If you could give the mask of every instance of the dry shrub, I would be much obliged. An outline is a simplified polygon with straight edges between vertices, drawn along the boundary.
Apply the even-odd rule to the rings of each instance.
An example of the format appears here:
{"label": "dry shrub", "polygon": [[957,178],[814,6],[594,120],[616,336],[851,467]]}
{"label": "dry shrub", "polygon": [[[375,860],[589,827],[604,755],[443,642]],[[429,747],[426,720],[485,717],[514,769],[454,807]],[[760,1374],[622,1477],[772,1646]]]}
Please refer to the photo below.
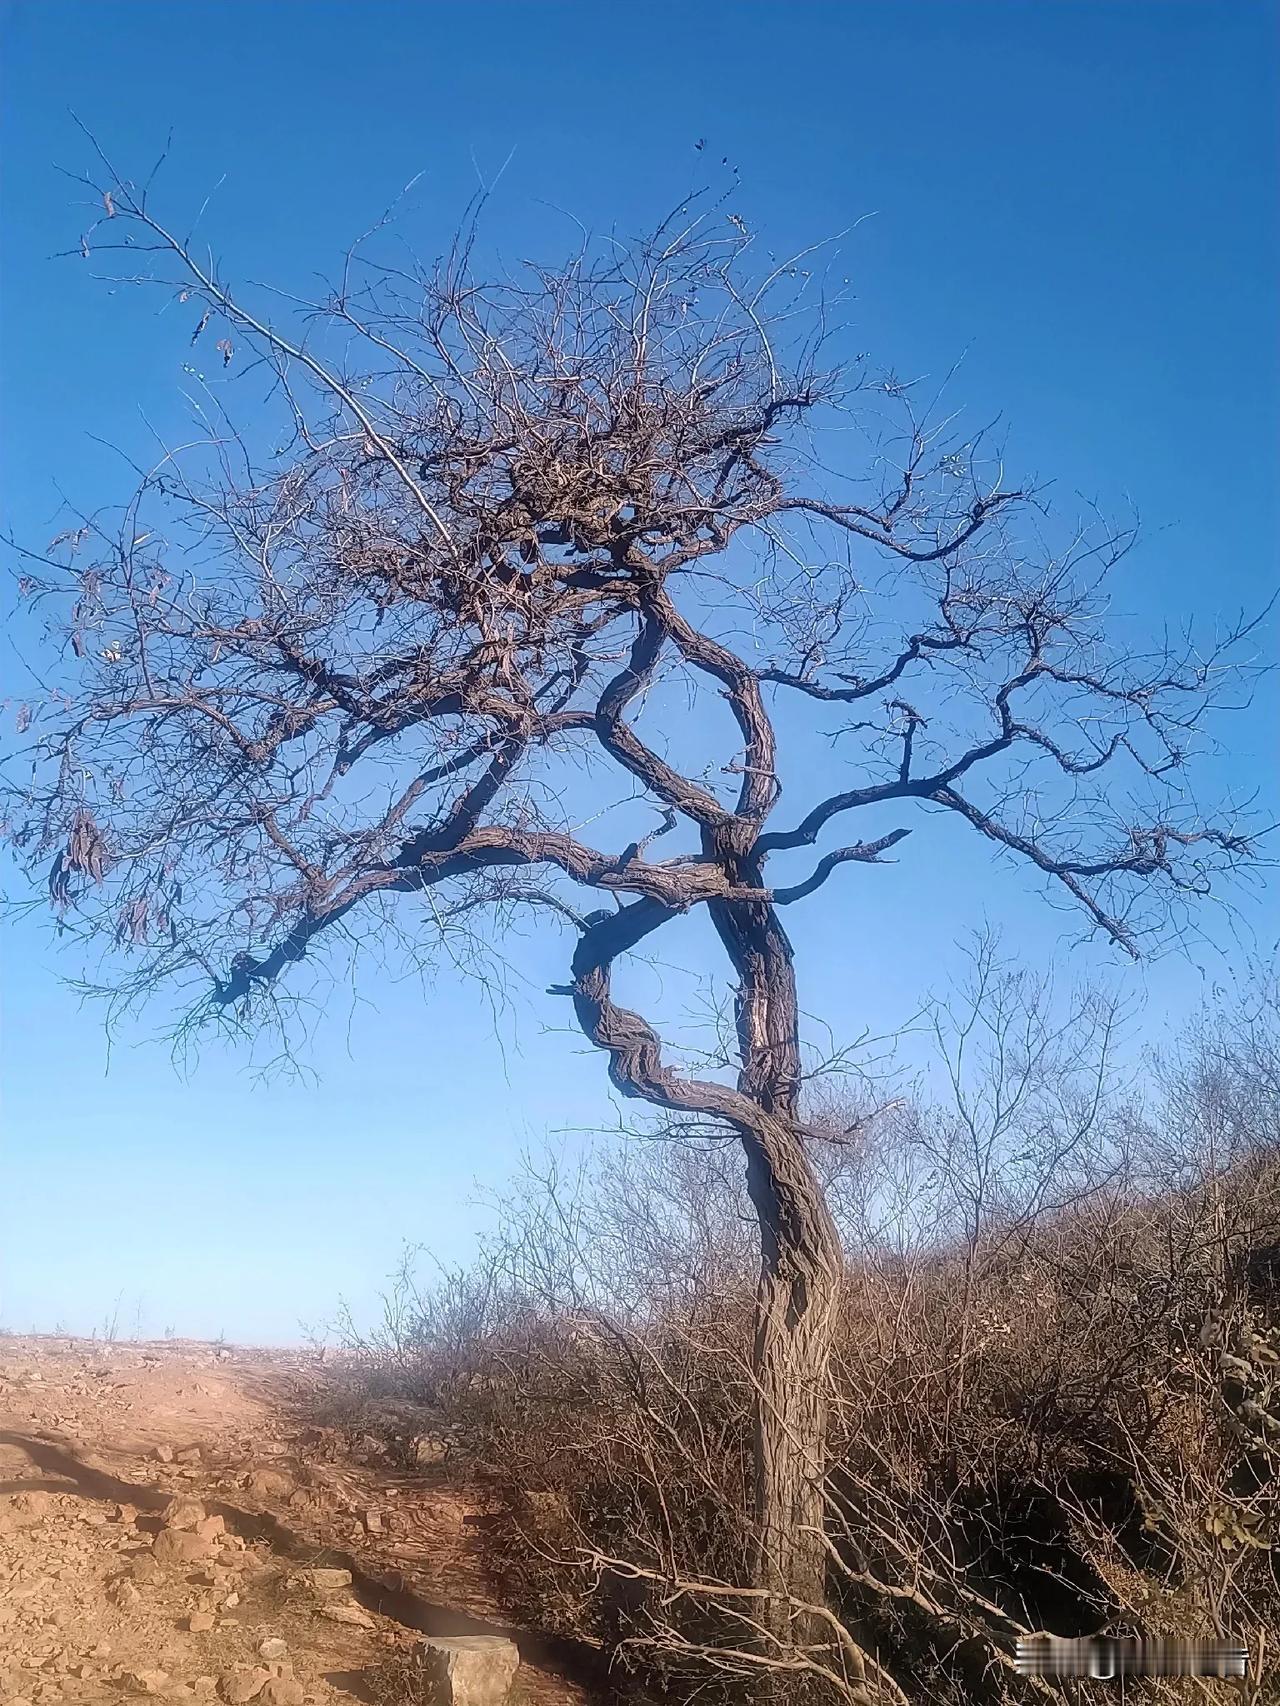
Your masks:
{"label": "dry shrub", "polygon": [[[830,1610],[880,1668],[861,1683],[842,1667],[840,1640],[761,1649],[750,1585],[752,1247],[732,1146],[711,1142],[626,1143],[566,1179],[556,1166],[528,1170],[476,1269],[446,1281],[406,1311],[411,1328],[359,1346],[357,1384],[429,1406],[487,1492],[495,1518],[494,1560],[514,1615],[529,1625],[604,1642],[629,1688],[652,1699],[746,1700],[765,1668],[797,1699],[1008,1702],[1046,1697],[1044,1685],[1014,1675],[1014,1642],[1024,1632],[1231,1635],[1276,1651],[1280,1385],[1280,1056],[1272,1017],[1202,1028],[1170,1071],[1156,1063],[1142,1100],[1099,1077],[1088,1123],[1088,1166],[1070,1163],[1039,1094],[993,1133],[962,1084],[949,1109],[901,1100],[851,1144],[828,1143],[821,1156],[850,1252],[832,1386],[832,1464],[827,1480]],[[932,1166],[958,1104],[988,1141],[984,1213],[947,1218],[958,1180]],[[1060,1051],[1040,1056],[1062,1108],[1071,1107]],[[1026,1159],[1030,1129],[1040,1135],[1040,1166]]]}

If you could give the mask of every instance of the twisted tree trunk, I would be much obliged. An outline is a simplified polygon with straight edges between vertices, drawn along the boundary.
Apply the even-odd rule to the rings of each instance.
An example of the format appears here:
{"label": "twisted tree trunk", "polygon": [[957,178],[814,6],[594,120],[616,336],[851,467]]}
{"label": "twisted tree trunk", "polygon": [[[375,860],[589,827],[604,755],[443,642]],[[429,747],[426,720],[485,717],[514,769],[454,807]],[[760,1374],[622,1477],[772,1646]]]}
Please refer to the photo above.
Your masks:
{"label": "twisted tree trunk", "polygon": [[[825,1602],[826,1549],[823,1541],[828,1371],[834,1331],[841,1256],[837,1233],[805,1148],[797,1110],[801,1079],[798,1007],[791,945],[772,904],[762,901],[712,904],[712,916],[738,977],[737,1022],[741,1063],[739,1087],[760,1112],[755,1127],[741,1131],[747,1159],[747,1183],[761,1232],[761,1266],[757,1290],[754,1355],[755,1397],[755,1511],[759,1532],[758,1582],[777,1595],[770,1614],[775,1634],[794,1621],[787,1598],[818,1606]],[[733,882],[749,881],[758,873],[728,861]]]}
{"label": "twisted tree trunk", "polygon": [[[737,973],[741,1067],[737,1089],[682,1077],[663,1064],[660,1039],[645,1019],[613,1002],[609,985],[612,962],[673,916],[661,901],[645,899],[613,912],[598,912],[588,919],[574,957],[572,994],[582,1031],[610,1054],[610,1076],[623,1093],[678,1110],[721,1119],[739,1132],[747,1158],[747,1184],[762,1232],[754,1354],[754,1499],[759,1539],[754,1578],[772,1593],[768,1617],[775,1634],[799,1633],[789,1602],[824,1604],[823,1481],[826,1464],[827,1380],[841,1263],[839,1240],[807,1155],[797,1112],[800,1078],[797,1000],[790,945],[770,902],[763,896],[712,903],[712,917]],[[730,859],[732,886],[740,895],[739,880],[750,875]]]}

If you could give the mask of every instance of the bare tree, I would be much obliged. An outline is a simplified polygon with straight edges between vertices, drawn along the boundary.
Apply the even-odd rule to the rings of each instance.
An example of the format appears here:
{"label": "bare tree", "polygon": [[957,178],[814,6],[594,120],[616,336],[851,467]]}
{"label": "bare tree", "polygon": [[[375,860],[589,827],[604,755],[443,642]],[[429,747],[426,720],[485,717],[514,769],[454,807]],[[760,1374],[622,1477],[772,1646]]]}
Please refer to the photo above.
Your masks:
{"label": "bare tree", "polygon": [[[839,1242],[806,1149],[796,977],[782,910],[806,899],[827,907],[845,866],[876,866],[919,825],[944,816],[970,826],[1000,863],[1024,863],[1099,933],[1130,953],[1251,851],[1235,824],[1197,814],[1183,769],[1201,719],[1221,698],[1233,640],[1118,657],[1106,648],[1102,580],[1133,536],[1099,523],[1047,544],[1036,494],[1008,483],[982,435],[965,439],[893,377],[828,365],[829,313],[812,256],[762,264],[742,222],[686,203],[647,240],[586,242],[566,263],[486,279],[474,263],[474,226],[433,266],[357,245],[323,302],[257,311],[104,160],[100,218],[81,246],[187,307],[207,358],[270,379],[271,401],[242,432],[212,383],[204,407],[218,422],[197,447],[165,451],[118,517],[90,517],[27,565],[23,593],[59,596],[79,673],[40,705],[10,806],[11,833],[67,922],[125,955],[106,981],[126,1001],[176,983],[194,1018],[253,1028],[288,1016],[289,974],[334,948],[392,935],[418,957],[476,913],[540,909],[573,938],[564,996],[622,1094],[734,1132],[742,1143],[761,1245],[754,1354],[756,1559],[750,1578],[776,1628],[794,1604],[823,1605],[822,1477]],[[651,1023],[613,998],[612,969],[675,919],[703,909],[736,987],[736,1079],[677,1071]],[[775,707],[787,699],[786,727],[832,738],[834,775],[825,796],[784,815]],[[823,425],[837,419],[866,443],[864,467],[830,473]],[[809,867],[774,877],[778,859],[819,847]]]}

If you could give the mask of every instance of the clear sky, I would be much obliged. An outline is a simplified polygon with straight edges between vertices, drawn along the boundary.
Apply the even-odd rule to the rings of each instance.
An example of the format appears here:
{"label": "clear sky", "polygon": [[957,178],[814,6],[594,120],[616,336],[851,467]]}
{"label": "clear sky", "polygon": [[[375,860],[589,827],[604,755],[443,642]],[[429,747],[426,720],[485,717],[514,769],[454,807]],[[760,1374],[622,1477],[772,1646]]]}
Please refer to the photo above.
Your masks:
{"label": "clear sky", "polygon": [[[3,19],[1,349],[5,526],[41,544],[57,529],[61,490],[85,508],[121,495],[129,473],[103,442],[145,456],[151,422],[179,420],[181,373],[147,303],[110,296],[68,258],[86,216],[58,167],[88,164],[70,107],[139,175],[175,132],[161,200],[180,220],[210,197],[202,228],[232,276],[306,288],[412,175],[422,171],[409,233],[428,251],[439,245],[478,181],[507,165],[489,215],[492,240],[512,255],[550,252],[571,228],[549,203],[593,227],[642,228],[668,209],[723,155],[740,172],[742,213],[780,250],[866,219],[843,247],[859,344],[902,373],[941,373],[968,350],[955,392],[979,419],[1002,414],[1019,463],[1072,494],[1139,503],[1147,535],[1118,592],[1122,611],[1157,623],[1197,609],[1210,625],[1268,597],[1277,577],[1278,20],[1272,0],[967,3],[520,5],[251,0],[222,4],[8,0]],[[23,919],[4,929],[4,1148],[0,1184],[0,1326],[91,1329],[120,1304],[121,1328],[288,1340],[347,1296],[365,1313],[404,1239],[459,1258],[484,1215],[476,1201],[549,1133],[611,1121],[604,1070],[539,992],[565,975],[552,940],[517,945],[512,1008],[495,1030],[481,993],[443,972],[428,999],[414,987],[339,990],[312,1054],[317,1082],[260,1084],[242,1057],[213,1045],[183,1078],[145,1023],[119,1037],[109,1060],[99,1012],[79,1008],[46,920]],[[958,936],[988,916],[1030,962],[1108,976],[1145,1002],[1144,1035],[1158,1038],[1245,954],[1275,947],[1275,893],[1244,895],[1235,938],[1220,919],[1191,956],[1125,970],[1105,950],[1074,947],[1032,888],[952,843],[917,836],[900,867],[842,885],[839,918],[792,917],[805,1004],[842,1037],[890,1026],[948,978]],[[1233,731],[1217,777],[1225,787],[1260,782],[1274,809],[1274,691]],[[5,694],[25,690],[16,652],[4,649]]]}

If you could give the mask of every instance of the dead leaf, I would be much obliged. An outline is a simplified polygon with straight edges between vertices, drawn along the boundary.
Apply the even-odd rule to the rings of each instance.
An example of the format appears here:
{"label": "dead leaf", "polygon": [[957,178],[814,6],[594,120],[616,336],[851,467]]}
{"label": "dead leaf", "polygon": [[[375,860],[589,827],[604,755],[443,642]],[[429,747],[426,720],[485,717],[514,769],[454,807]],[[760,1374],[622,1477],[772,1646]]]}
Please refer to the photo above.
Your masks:
{"label": "dead leaf", "polygon": [[82,808],[76,815],[71,827],[65,852],[67,870],[88,876],[95,882],[103,881],[107,862],[105,843],[91,813]]}
{"label": "dead leaf", "polygon": [[224,366],[230,364],[234,353],[234,348],[230,339],[224,338],[218,341],[215,347],[223,358]]}
{"label": "dead leaf", "polygon": [[191,339],[191,344],[194,345],[205,329],[211,316],[211,310],[206,310],[197,325]]}
{"label": "dead leaf", "polygon": [[120,947],[128,943],[134,945],[146,945],[149,919],[148,903],[144,897],[137,897],[119,912],[115,934],[115,941]]}
{"label": "dead leaf", "polygon": [[103,204],[108,218],[114,218],[117,214],[111,193],[109,190],[103,193]]}

